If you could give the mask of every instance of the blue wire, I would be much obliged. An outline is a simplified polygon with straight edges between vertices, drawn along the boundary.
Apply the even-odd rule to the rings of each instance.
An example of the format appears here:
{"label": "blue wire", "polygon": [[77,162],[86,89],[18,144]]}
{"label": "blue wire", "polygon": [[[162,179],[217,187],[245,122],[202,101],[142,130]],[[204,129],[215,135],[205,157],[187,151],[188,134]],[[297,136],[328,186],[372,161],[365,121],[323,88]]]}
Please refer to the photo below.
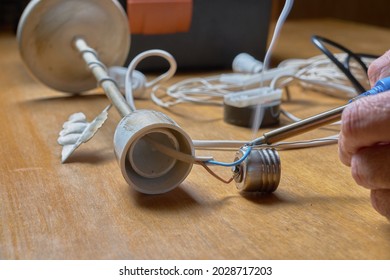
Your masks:
{"label": "blue wire", "polygon": [[365,92],[350,100],[349,99],[349,103],[350,103],[360,98],[377,94],[386,91],[390,90],[390,77],[385,77],[387,78],[383,78],[377,81],[373,88]]}
{"label": "blue wire", "polygon": [[229,163],[221,162],[213,160],[210,160],[205,162],[206,164],[210,164],[222,166],[227,167],[232,167],[238,165],[244,161],[249,155],[252,149],[252,147],[248,146],[242,157],[236,161]]}

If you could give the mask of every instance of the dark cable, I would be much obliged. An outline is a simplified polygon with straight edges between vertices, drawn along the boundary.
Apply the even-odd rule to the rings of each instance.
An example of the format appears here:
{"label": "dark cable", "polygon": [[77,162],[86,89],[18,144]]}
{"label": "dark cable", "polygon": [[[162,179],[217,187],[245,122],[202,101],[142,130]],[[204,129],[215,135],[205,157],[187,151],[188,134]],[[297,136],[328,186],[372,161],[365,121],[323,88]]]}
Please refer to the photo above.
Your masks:
{"label": "dark cable", "polygon": [[[366,91],[366,90],[350,71],[349,64],[351,58],[355,59],[365,72],[367,74],[367,67],[365,63],[361,59],[361,57],[371,57],[371,55],[361,54],[357,54],[351,51],[345,47],[335,42],[323,37],[316,35],[312,36],[312,42],[332,61],[346,76],[350,81],[356,90],[359,94]],[[334,47],[339,49],[347,54],[346,60],[342,63],[337,59],[329,49],[325,47],[324,43],[328,44]]]}
{"label": "dark cable", "polygon": [[[359,58],[359,59],[361,62],[363,58],[368,58],[375,59],[379,57],[380,56],[370,54],[356,53],[355,53]],[[350,66],[351,56],[348,54],[344,62],[344,66],[350,71]],[[366,73],[367,73],[368,69],[364,62],[363,61],[364,66],[363,68]]]}

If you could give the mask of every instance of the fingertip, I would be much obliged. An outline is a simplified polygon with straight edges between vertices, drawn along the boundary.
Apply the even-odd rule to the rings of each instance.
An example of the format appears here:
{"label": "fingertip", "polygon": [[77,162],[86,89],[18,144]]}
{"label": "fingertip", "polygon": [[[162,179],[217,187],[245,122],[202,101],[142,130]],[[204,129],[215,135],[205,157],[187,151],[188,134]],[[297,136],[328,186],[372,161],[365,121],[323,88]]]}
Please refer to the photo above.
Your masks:
{"label": "fingertip", "polygon": [[353,178],[357,184],[364,187],[369,188],[368,184],[366,181],[367,178],[365,178],[364,174],[363,174],[361,169],[362,165],[359,155],[354,155],[351,160],[351,174]]}
{"label": "fingertip", "polygon": [[367,73],[369,78],[370,84],[372,86],[380,79],[385,77],[389,75],[390,74],[390,70],[388,67],[388,65],[390,61],[390,50],[388,50],[380,57],[374,61],[369,65]]}
{"label": "fingertip", "polygon": [[345,165],[349,167],[351,166],[351,158],[347,152],[346,151],[344,147],[344,139],[342,135],[342,134],[339,135],[338,146],[338,156],[341,162]]}
{"label": "fingertip", "polygon": [[339,147],[338,151],[338,155],[341,162],[345,165],[349,167],[351,166],[351,158]]}
{"label": "fingertip", "polygon": [[371,190],[371,203],[374,209],[379,213],[384,216],[389,220],[390,220],[390,190],[384,189],[374,189],[376,190]]}

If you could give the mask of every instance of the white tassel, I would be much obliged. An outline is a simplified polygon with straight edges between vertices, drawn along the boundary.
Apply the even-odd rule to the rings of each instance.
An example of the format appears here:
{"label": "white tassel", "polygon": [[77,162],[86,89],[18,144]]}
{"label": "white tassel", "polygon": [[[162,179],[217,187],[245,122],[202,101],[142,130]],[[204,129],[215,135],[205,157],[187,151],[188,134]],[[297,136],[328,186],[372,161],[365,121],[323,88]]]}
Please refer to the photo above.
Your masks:
{"label": "white tassel", "polygon": [[88,122],[85,115],[81,112],[72,114],[69,118],[67,122],[64,123],[63,128],[59,134],[58,143],[63,146],[61,160],[63,164],[69,157],[81,144],[86,142],[90,140],[102,126],[108,117],[108,111],[112,105],[108,105],[92,122]]}

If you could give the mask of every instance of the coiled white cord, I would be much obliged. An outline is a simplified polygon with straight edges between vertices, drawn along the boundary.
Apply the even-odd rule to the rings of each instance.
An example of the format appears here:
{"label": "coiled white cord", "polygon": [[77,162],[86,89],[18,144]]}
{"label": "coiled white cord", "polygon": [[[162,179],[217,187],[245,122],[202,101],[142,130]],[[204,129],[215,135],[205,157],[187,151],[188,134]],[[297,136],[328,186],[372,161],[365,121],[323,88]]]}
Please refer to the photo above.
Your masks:
{"label": "coiled white cord", "polygon": [[[245,90],[258,87],[260,83],[269,86],[274,89],[283,88],[297,82],[303,87],[338,98],[347,99],[353,98],[358,94],[350,82],[340,70],[324,55],[320,55],[307,59],[289,59],[281,62],[276,68],[265,70],[261,73],[251,74],[229,73],[207,77],[186,79],[167,87],[155,86],[151,92],[151,100],[161,107],[168,108],[183,103],[191,103],[203,105],[223,105],[223,99],[225,95],[233,93],[238,93]],[[363,84],[368,85],[368,81],[366,75],[356,63],[351,63],[351,69],[355,74],[356,78]],[[363,61],[368,67],[374,59],[364,57]],[[343,52],[335,55],[338,59],[343,60],[347,56]]]}
{"label": "coiled white cord", "polygon": [[[298,69],[294,75],[281,75],[277,78],[273,79],[270,86],[274,88],[282,88],[287,86],[296,79],[304,88],[307,88],[327,94],[338,98],[349,99],[354,97],[359,94],[348,79],[326,55],[320,55],[307,59],[288,59],[281,62],[278,66],[282,68],[287,67],[295,67]],[[367,76],[358,63],[351,61],[350,66],[350,71],[353,72],[357,80],[368,88],[369,84]],[[333,54],[338,60],[343,61],[347,58],[347,54],[343,53]],[[362,60],[368,67],[374,59],[365,57]]]}
{"label": "coiled white cord", "polygon": [[[147,98],[147,89],[155,86],[159,83],[166,81],[173,77],[176,72],[177,68],[177,63],[173,56],[169,53],[165,51],[157,49],[153,49],[141,53],[136,56],[130,63],[129,68],[121,67],[110,67],[109,72],[110,77],[114,79],[119,86],[120,90],[124,92],[126,100],[132,110],[136,109],[134,102],[134,98]],[[145,59],[151,57],[160,57],[166,60],[169,64],[169,68],[167,71],[151,81],[147,81],[146,77],[139,71],[135,70],[139,63]]]}

